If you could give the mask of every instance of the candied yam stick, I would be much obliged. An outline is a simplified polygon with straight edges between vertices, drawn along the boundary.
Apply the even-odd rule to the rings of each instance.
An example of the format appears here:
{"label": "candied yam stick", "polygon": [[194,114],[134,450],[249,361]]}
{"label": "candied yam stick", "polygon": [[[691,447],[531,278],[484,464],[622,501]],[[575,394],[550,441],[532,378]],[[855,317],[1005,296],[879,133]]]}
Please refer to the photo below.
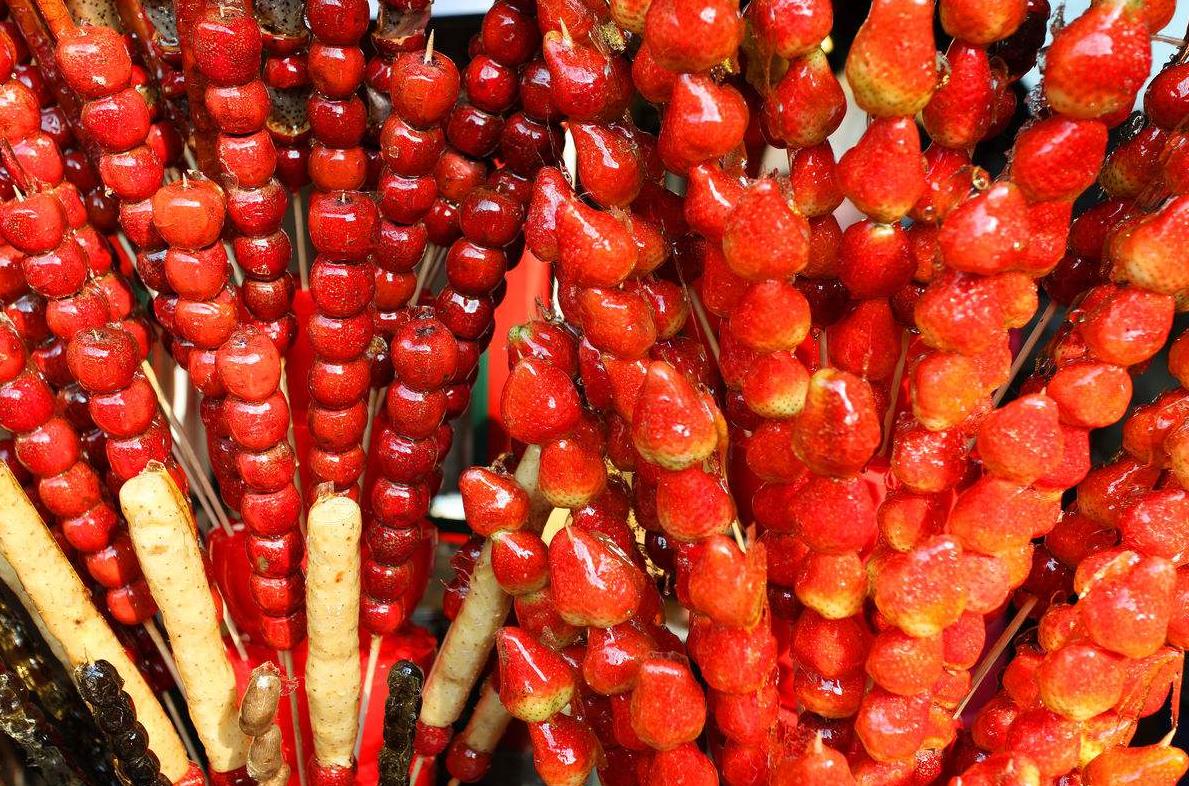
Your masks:
{"label": "candied yam stick", "polygon": [[361,512],[357,503],[346,496],[321,496],[310,509],[307,524],[307,576],[306,580],[308,647],[305,684],[314,743],[315,766],[328,769],[352,767],[354,746],[358,728],[357,712],[360,692],[358,613],[361,589],[360,568]]}
{"label": "candied yam stick", "polygon": [[125,680],[124,690],[132,697],[139,719],[148,733],[152,750],[159,758],[162,772],[173,782],[187,773],[189,763],[182,742],[152,691],[106,622],[93,605],[90,595],[7,466],[0,467],[0,554],[6,558],[49,634],[61,645],[63,653],[73,666],[101,659],[109,661]]}
{"label": "candied yam stick", "polygon": [[152,594],[162,615],[192,720],[214,772],[230,772],[245,766],[248,743],[238,725],[238,697],[233,670],[227,657],[220,631],[221,618],[208,583],[189,507],[165,468],[151,463],[140,474],[128,480],[119,492],[121,507],[128,522],[131,539]]}

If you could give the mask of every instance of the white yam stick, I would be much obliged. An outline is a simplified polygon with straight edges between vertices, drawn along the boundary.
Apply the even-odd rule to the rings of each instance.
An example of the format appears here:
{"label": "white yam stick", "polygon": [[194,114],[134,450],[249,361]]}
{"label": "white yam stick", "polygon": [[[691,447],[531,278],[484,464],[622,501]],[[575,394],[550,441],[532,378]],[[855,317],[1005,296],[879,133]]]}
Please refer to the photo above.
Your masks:
{"label": "white yam stick", "polygon": [[505,732],[512,717],[501,703],[498,692],[493,683],[493,679],[489,678],[484,684],[477,705],[460,736],[464,745],[477,752],[490,754],[494,752]]}
{"label": "white yam stick", "polygon": [[146,580],[161,612],[190,716],[213,770],[226,773],[245,765],[248,742],[238,726],[238,697],[233,669],[227,657],[220,631],[220,620],[206,576],[188,504],[167,472],[151,463],[144,471],[124,484],[119,495],[122,510],[129,525],[129,533]]}
{"label": "white yam stick", "polygon": [[147,730],[150,749],[158,756],[162,773],[173,782],[187,773],[189,763],[183,744],[154,694],[104,619],[94,607],[89,593],[6,465],[0,464],[0,553],[6,558],[22,588],[49,633],[61,646],[63,654],[72,666],[102,659],[112,664],[124,680],[124,689],[132,699],[139,720]]}
{"label": "white yam stick", "polygon": [[320,765],[351,767],[358,725],[357,712],[360,694],[358,612],[361,591],[360,566],[361,513],[358,504],[345,496],[321,496],[310,509],[308,520],[306,585],[307,589],[308,651],[305,683],[316,760]]}

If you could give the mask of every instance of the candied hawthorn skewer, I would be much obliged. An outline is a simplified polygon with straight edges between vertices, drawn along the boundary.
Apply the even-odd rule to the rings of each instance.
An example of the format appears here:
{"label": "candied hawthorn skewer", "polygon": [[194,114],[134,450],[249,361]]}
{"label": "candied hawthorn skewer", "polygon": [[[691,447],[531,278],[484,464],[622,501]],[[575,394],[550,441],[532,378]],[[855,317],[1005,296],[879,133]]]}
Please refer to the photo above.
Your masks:
{"label": "candied hawthorn skewer", "polygon": [[362,520],[359,505],[348,497],[322,496],[312,505],[308,517],[307,605],[309,640],[305,682],[314,741],[314,750],[311,771],[313,784],[335,784],[353,776],[355,765],[354,749],[358,730],[357,712],[360,696],[358,615],[360,588],[360,543],[362,535]]}
{"label": "candied hawthorn skewer", "polygon": [[266,126],[277,147],[278,161],[277,179],[292,193],[292,206],[295,225],[295,242],[298,261],[301,289],[307,289],[309,284],[304,233],[305,214],[300,189],[310,182],[307,167],[310,149],[310,126],[306,112],[311,86],[308,61],[309,34],[304,21],[304,4],[278,0],[263,0],[252,7],[262,35],[265,53],[263,79],[268,89],[271,105]]}
{"label": "candied hawthorn skewer", "polygon": [[376,270],[375,299],[377,331],[390,338],[402,321],[404,308],[423,287],[440,249],[430,244],[429,210],[439,192],[435,174],[445,148],[444,124],[459,95],[461,81],[457,68],[449,57],[427,45],[424,51],[407,52],[396,57],[389,70],[389,80],[384,86],[393,108],[384,121],[380,136],[380,154],[383,164],[377,188],[380,209],[383,216],[375,257]]}
{"label": "candied hawthorn skewer", "polygon": [[214,778],[225,784],[235,783],[246,763],[247,743],[238,728],[237,694],[234,676],[220,633],[221,604],[207,581],[191,509],[167,473],[151,464],[143,473],[125,483],[120,491],[120,504],[129,522],[129,532],[153,596],[159,604],[191,720],[202,742]]}
{"label": "candied hawthorn skewer", "polygon": [[314,141],[310,150],[309,172],[315,190],[310,200],[310,237],[318,255],[310,271],[310,292],[315,308],[310,324],[314,355],[309,381],[311,422],[338,422],[341,431],[328,441],[324,430],[312,429],[314,444],[305,460],[307,489],[332,481],[336,491],[352,490],[357,498],[366,460],[361,442],[370,411],[361,419],[351,416],[366,406],[371,380],[371,363],[367,355],[373,338],[371,305],[376,277],[369,259],[379,236],[379,212],[364,191],[368,160],[361,144],[366,128],[366,107],[357,92],[363,81],[364,55],[359,45],[369,23],[368,5],[362,0],[318,0],[307,4],[306,16],[313,38],[310,48],[310,75],[315,86],[306,107]]}
{"label": "candied hawthorn skewer", "polygon": [[103,482],[81,456],[81,444],[77,432],[63,417],[55,414],[55,397],[44,379],[36,370],[27,367],[28,359],[20,339],[10,323],[0,326],[3,349],[4,382],[0,394],[7,404],[0,422],[16,436],[15,447],[17,458],[37,479],[38,495],[46,507],[57,519],[67,543],[78,550],[91,576],[104,587],[106,604],[116,620],[132,626],[150,619],[156,612],[156,606],[140,571],[123,523],[115,510],[105,499]]}
{"label": "candied hawthorn skewer", "polygon": [[93,606],[89,593],[5,465],[0,470],[0,553],[11,566],[51,637],[58,643],[69,664],[77,666],[95,659],[103,659],[113,664],[123,678],[125,690],[132,696],[138,715],[153,742],[151,748],[160,761],[161,771],[174,783],[187,774],[188,763],[184,747],[153,693],[106,623]]}
{"label": "candied hawthorn skewer", "polygon": [[234,255],[245,276],[239,294],[255,325],[270,335],[282,355],[288,351],[297,327],[291,310],[295,284],[288,268],[291,250],[290,238],[281,225],[288,207],[288,195],[276,177],[278,158],[275,143],[266,126],[270,109],[268,89],[260,77],[262,50],[261,33],[254,18],[239,4],[222,4],[208,9],[193,25],[195,66],[207,82],[204,103],[218,130],[213,150],[226,196],[226,207]]}

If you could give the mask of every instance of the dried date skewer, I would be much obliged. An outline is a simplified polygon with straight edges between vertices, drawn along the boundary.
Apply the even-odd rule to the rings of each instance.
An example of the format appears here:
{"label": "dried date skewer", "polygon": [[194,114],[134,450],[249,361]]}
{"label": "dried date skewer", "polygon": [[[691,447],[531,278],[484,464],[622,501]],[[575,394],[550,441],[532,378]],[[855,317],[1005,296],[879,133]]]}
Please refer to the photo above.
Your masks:
{"label": "dried date skewer", "polygon": [[48,782],[70,786],[95,782],[67,757],[68,748],[44,715],[32,701],[18,679],[11,673],[0,673],[0,729],[22,748],[30,764],[37,768]]}
{"label": "dried date skewer", "polygon": [[280,730],[275,721],[281,690],[280,674],[272,663],[266,662],[256,667],[251,674],[240,705],[239,724],[242,732],[253,739],[248,752],[247,773],[261,786],[283,786],[289,782],[290,770],[282,755]]}
{"label": "dried date skewer", "polygon": [[75,678],[81,694],[90,707],[97,724],[112,748],[117,772],[133,786],[164,786],[171,781],[162,772],[161,763],[150,747],[151,739],[148,731],[138,719],[136,708],[129,694],[123,690],[124,682],[119,672],[104,659],[81,664],[75,668]]}
{"label": "dried date skewer", "polygon": [[379,783],[383,786],[405,786],[416,781],[416,776],[410,777],[410,764],[414,754],[413,744],[425,678],[417,665],[409,661],[400,661],[391,668],[388,678],[389,693],[385,703],[383,730],[384,743],[379,754]]}

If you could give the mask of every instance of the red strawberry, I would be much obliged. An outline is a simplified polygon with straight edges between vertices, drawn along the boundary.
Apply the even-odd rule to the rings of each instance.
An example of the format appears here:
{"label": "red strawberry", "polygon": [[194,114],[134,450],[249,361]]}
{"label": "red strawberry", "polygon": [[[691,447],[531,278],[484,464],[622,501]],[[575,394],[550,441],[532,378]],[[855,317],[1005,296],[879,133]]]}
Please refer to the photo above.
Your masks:
{"label": "red strawberry", "polygon": [[719,443],[716,415],[683,376],[667,363],[657,361],[650,364],[637,401],[632,421],[633,442],[641,455],[649,461],[671,470],[683,469],[708,457]]}
{"label": "red strawberry", "polygon": [[726,221],[722,246],[728,267],[738,276],[752,281],[790,277],[803,269],[808,262],[809,244],[809,229],[807,220],[796,209],[789,197],[783,184],[770,177],[757,180],[745,191]]}
{"label": "red strawberry", "polygon": [[578,178],[586,192],[603,207],[627,207],[639,193],[643,180],[643,174],[638,150],[635,144],[605,125],[584,123],[576,123],[569,126],[575,144]]}
{"label": "red strawberry", "polygon": [[869,113],[881,118],[913,116],[925,107],[938,83],[936,48],[933,35],[933,0],[875,0],[865,22],[856,35],[846,62],[846,76],[859,106]]}
{"label": "red strawberry", "polygon": [[1025,0],[1001,0],[995,3],[987,3],[980,0],[940,0],[940,18],[943,28],[951,37],[982,46],[1007,38],[1017,30],[1025,19],[1030,4]]}
{"label": "red strawberry", "polygon": [[818,474],[844,476],[853,474],[861,470],[879,444],[881,431],[880,417],[875,408],[874,397],[867,382],[849,373],[827,368],[816,372],[811,379],[804,409],[797,418],[793,435],[793,446],[797,456]]}
{"label": "red strawberry", "polygon": [[562,277],[583,287],[614,287],[623,281],[633,270],[637,261],[637,248],[632,235],[622,221],[608,213],[588,207],[576,199],[569,199],[560,204],[557,211],[557,238],[562,269]]}
{"label": "red strawberry", "polygon": [[528,521],[530,502],[528,495],[511,476],[499,473],[484,467],[471,467],[463,472],[458,481],[465,515],[469,526],[477,534],[487,536],[501,530],[518,530]]}
{"label": "red strawberry", "polygon": [[762,49],[783,58],[790,59],[806,54],[817,48],[829,34],[833,20],[833,5],[827,0],[758,0],[747,5],[747,17]]}
{"label": "red strawberry", "polygon": [[[735,88],[727,84],[718,84],[706,76],[685,73],[677,78],[664,116],[658,143],[658,149],[666,168],[683,176],[693,166],[722,156],[732,151],[742,143],[749,116],[745,100]],[[696,0],[670,0],[674,2],[693,2]]]}
{"label": "red strawberry", "polygon": [[644,582],[643,574],[613,542],[597,533],[566,527],[557,533],[550,543],[549,560],[551,581],[550,592],[560,615],[571,624],[581,626],[609,627],[627,621],[640,604]]}
{"label": "red strawberry", "polygon": [[645,660],[639,670],[636,686],[631,695],[630,709],[631,727],[639,738],[657,750],[666,750],[694,740],[700,735],[706,719],[706,703],[702,689],[683,660],[658,654]]}
{"label": "red strawberry", "polygon": [[685,195],[684,208],[685,217],[691,228],[709,240],[720,243],[726,222],[735,205],[745,190],[739,177],[726,172],[715,163],[703,163],[689,169],[687,190]]}
{"label": "red strawberry", "polygon": [[542,494],[554,507],[569,508],[581,507],[597,497],[606,485],[607,475],[601,446],[570,437],[564,437],[545,444],[542,450],[538,483]]}
{"label": "red strawberry", "polygon": [[956,149],[969,149],[982,139],[991,123],[994,98],[991,67],[985,49],[959,40],[953,40],[946,54],[950,69],[950,75],[944,84],[938,88],[922,112],[923,125],[934,143]]}
{"label": "red strawberry", "polygon": [[791,148],[811,147],[822,143],[839,127],[846,112],[846,97],[824,53],[819,47],[790,62],[789,67],[768,97],[765,108],[768,121],[778,136]]}
{"label": "red strawberry", "polygon": [[690,567],[689,590],[690,601],[696,609],[722,625],[750,628],[759,621],[765,600],[766,570],[766,552],[762,543],[754,543],[746,553],[741,552],[733,540],[720,534],[703,540],[694,551]]}
{"label": "red strawberry", "polygon": [[877,221],[887,223],[896,221],[908,213],[925,192],[924,162],[921,156],[919,135],[915,123],[907,117],[890,117],[878,119],[868,126],[858,143],[844,154],[839,162],[839,178],[844,192],[861,211]]}
{"label": "red strawberry", "polygon": [[810,312],[809,305],[804,296],[792,283],[778,279],[768,279],[753,284],[744,292],[731,316],[730,323],[732,333],[749,348],[759,352],[770,352],[780,350],[795,350],[808,336],[810,325]]}
{"label": "red strawberry", "polygon": [[547,721],[529,724],[528,730],[533,750],[533,763],[537,774],[546,786],[583,786],[597,763],[600,750],[596,736],[584,721],[559,713]]}
{"label": "red strawberry", "polygon": [[542,589],[548,583],[549,577],[547,554],[547,547],[536,533],[525,531],[499,531],[492,534],[491,564],[493,573],[503,590],[510,595],[518,596]]}
{"label": "red strawberry", "polygon": [[743,26],[738,4],[729,0],[652,0],[645,22],[644,36],[660,66],[674,71],[690,73],[706,71],[734,56],[742,38]]}
{"label": "red strawberry", "polygon": [[556,167],[543,167],[537,174],[534,181],[532,198],[529,204],[524,224],[525,241],[530,251],[539,259],[546,262],[556,261],[559,257],[557,229],[558,212],[561,205],[572,196],[573,190],[566,176]]}
{"label": "red strawberry", "polygon": [[504,627],[496,635],[496,645],[499,661],[499,691],[501,702],[512,715],[527,722],[548,720],[569,703],[575,688],[574,676],[568,664],[556,653],[548,649],[521,628]]}
{"label": "red strawberry", "polygon": [[628,360],[643,357],[653,345],[657,336],[657,330],[649,303],[638,294],[618,289],[588,288],[579,293],[579,303],[581,311],[581,323],[587,340],[596,348],[617,358]]}
{"label": "red strawberry", "polygon": [[1070,117],[1112,119],[1131,109],[1138,91],[1150,73],[1151,51],[1145,20],[1132,4],[1123,0],[1109,0],[1094,5],[1060,31],[1047,51],[1043,84],[1045,95],[1054,111]]}
{"label": "red strawberry", "polygon": [[527,444],[540,444],[569,432],[578,421],[582,409],[574,384],[563,370],[546,362],[533,358],[525,358],[517,363],[510,373],[502,393],[500,409],[505,428],[512,437]]}
{"label": "red strawberry", "polygon": [[588,632],[588,642],[582,668],[585,681],[595,691],[604,695],[615,695],[629,691],[634,685],[641,665],[656,647],[654,639],[637,624],[629,621],[609,628],[591,628]]}

